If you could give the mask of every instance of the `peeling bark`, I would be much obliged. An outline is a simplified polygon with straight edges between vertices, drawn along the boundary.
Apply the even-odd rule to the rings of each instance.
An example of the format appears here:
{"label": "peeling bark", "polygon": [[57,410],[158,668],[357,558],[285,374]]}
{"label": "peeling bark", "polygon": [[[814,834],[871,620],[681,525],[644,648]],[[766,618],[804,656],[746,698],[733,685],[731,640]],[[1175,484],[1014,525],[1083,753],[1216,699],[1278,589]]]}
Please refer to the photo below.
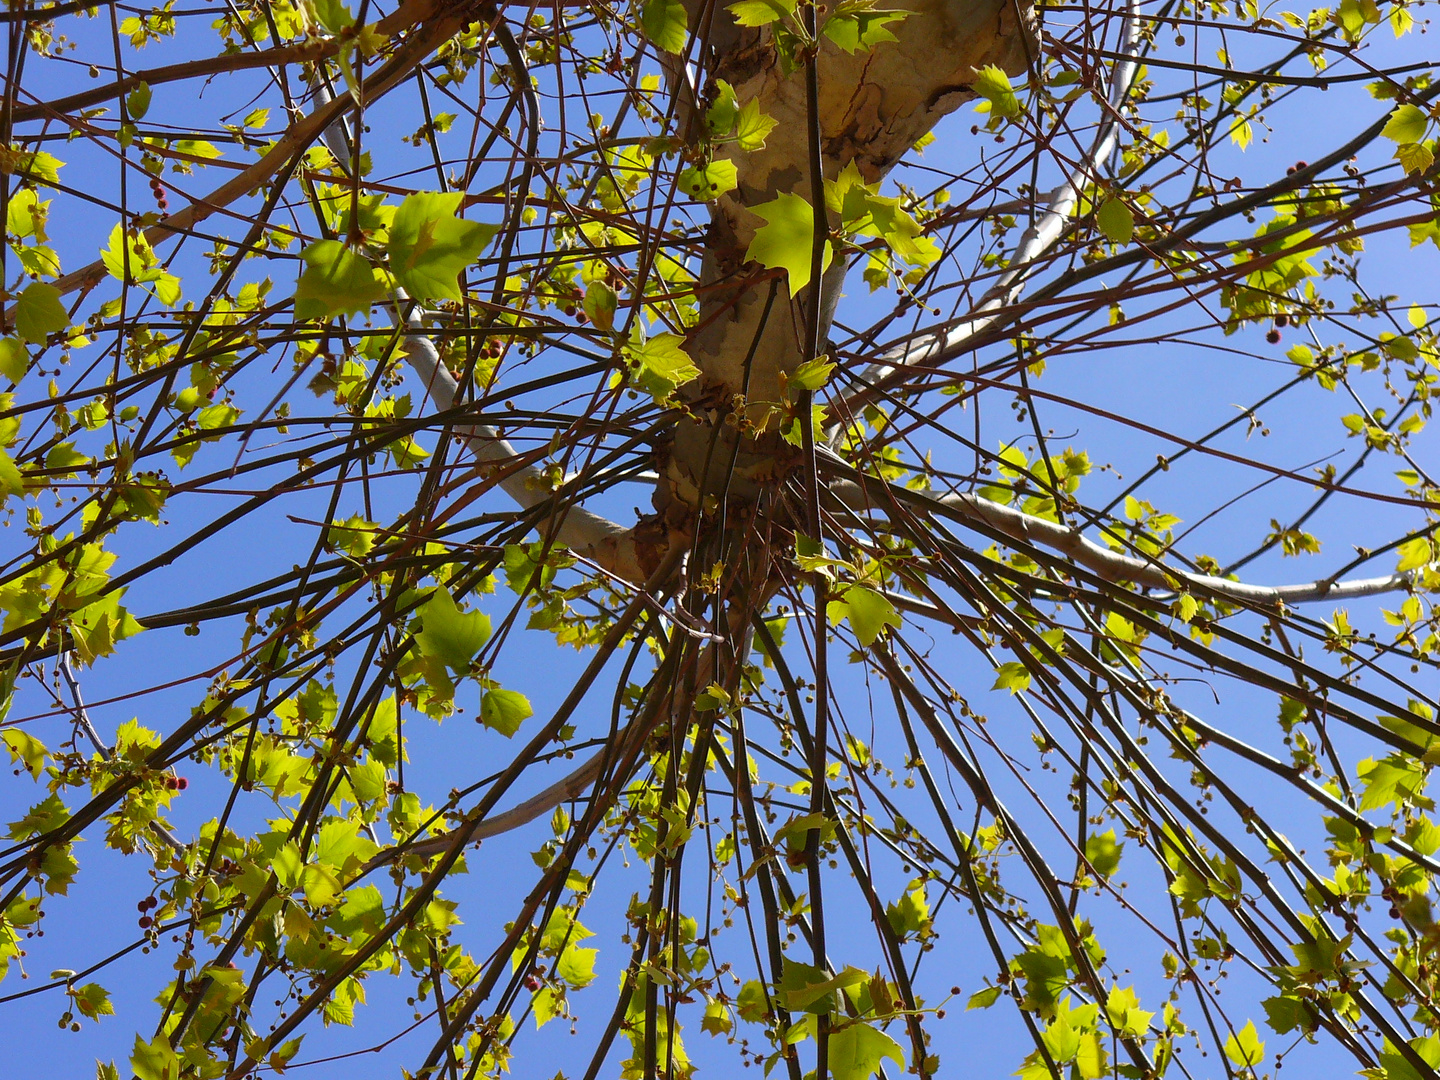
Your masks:
{"label": "peeling bark", "polygon": [[[765,318],[772,276],[744,256],[762,221],[750,209],[788,192],[809,199],[809,105],[803,68],[785,75],[768,31],[739,27],[722,8],[714,13],[707,49],[709,78],[729,81],[741,103],[758,99],[762,111],[778,121],[762,150],[748,154],[727,143],[715,155],[736,164],[738,187],[712,204],[710,230],[699,286],[702,303],[698,328],[689,336],[688,351],[703,374],[690,392],[699,420],[678,423],[656,501],[661,510],[678,500],[690,509],[727,486],[730,497],[752,502],[761,483],[791,466],[797,453],[777,436],[773,420],[757,439],[743,441],[732,477],[729,467],[739,430],[726,420],[742,402],[751,423],[764,424],[769,404],[782,400],[782,376],[803,361],[804,305],[813,287],[793,298],[783,280]],[[1006,0],[961,3],[956,0],[925,0],[901,6],[910,14],[889,28],[899,40],[851,55],[821,34],[818,113],[825,177],[832,180],[852,161],[868,183],[876,182],[943,117],[974,96],[969,87],[978,69],[992,63],[1014,75],[1024,73],[1034,50],[1029,4]],[[845,280],[844,261],[837,261],[820,281],[822,342]]]}

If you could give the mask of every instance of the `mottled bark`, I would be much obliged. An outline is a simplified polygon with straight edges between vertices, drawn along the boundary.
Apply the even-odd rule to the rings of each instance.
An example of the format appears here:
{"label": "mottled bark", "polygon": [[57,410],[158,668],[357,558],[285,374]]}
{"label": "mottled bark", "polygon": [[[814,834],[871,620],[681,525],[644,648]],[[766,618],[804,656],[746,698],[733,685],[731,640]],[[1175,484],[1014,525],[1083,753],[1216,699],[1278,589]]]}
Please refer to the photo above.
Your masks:
{"label": "mottled bark", "polygon": [[[701,314],[687,348],[703,374],[687,391],[700,420],[678,423],[656,501],[676,525],[702,500],[727,486],[730,498],[753,499],[759,483],[785,470],[797,455],[777,435],[773,418],[764,434],[741,445],[734,476],[729,469],[738,429],[726,419],[747,387],[746,360],[751,357],[745,404],[752,422],[763,422],[768,406],[783,397],[782,376],[804,361],[804,308],[812,288],[793,299],[783,279],[763,325],[773,274],[744,258],[761,220],[750,209],[789,191],[810,200],[811,111],[803,68],[784,73],[769,31],[736,26],[727,9],[715,8],[703,59],[709,79],[730,82],[740,103],[758,99],[762,111],[778,121],[763,150],[747,153],[728,143],[716,155],[735,162],[739,186],[714,202],[700,282]],[[1034,50],[1029,5],[1018,0],[925,0],[901,5],[908,17],[888,27],[898,39],[851,55],[821,35],[817,108],[825,176],[831,180],[852,161],[868,183],[881,179],[940,119],[974,96],[969,87],[978,68],[994,63],[1013,75],[1024,74]],[[822,343],[844,283],[845,265],[839,258],[821,280]]]}

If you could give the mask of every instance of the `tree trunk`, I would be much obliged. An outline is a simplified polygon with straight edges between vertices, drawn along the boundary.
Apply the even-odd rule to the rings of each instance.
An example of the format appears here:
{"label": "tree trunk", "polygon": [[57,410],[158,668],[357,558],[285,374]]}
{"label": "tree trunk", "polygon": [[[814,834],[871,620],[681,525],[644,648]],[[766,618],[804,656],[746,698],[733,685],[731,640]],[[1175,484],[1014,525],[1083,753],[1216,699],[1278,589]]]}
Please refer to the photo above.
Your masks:
{"label": "tree trunk", "polygon": [[[688,340],[688,351],[702,375],[687,390],[696,417],[677,424],[655,501],[671,528],[689,533],[703,494],[725,493],[742,504],[754,502],[761,483],[791,468],[800,455],[780,438],[771,406],[783,399],[783,377],[805,360],[805,307],[815,289],[807,287],[793,298],[783,277],[770,303],[773,275],[745,257],[762,219],[750,209],[792,192],[810,201],[811,110],[804,64],[785,74],[770,29],[740,27],[727,9],[716,7],[701,58],[708,82],[701,96],[712,92],[717,79],[730,83],[740,104],[758,99],[762,112],[778,121],[762,150],[746,153],[731,142],[718,147],[715,156],[735,163],[738,186],[711,204],[711,222],[698,290],[701,300],[699,324]],[[940,119],[974,97],[970,87],[978,68],[994,63],[1013,76],[1025,72],[1035,52],[1030,5],[1012,0],[924,0],[903,6],[908,16],[888,27],[898,40],[848,54],[822,33],[817,57],[819,90],[817,108],[824,176],[832,180],[852,161],[868,184],[878,181]],[[821,280],[821,351],[845,278],[845,260],[839,256]],[[745,408],[749,422],[765,427],[736,450],[738,409]],[[699,25],[701,6],[691,2],[690,25]]]}

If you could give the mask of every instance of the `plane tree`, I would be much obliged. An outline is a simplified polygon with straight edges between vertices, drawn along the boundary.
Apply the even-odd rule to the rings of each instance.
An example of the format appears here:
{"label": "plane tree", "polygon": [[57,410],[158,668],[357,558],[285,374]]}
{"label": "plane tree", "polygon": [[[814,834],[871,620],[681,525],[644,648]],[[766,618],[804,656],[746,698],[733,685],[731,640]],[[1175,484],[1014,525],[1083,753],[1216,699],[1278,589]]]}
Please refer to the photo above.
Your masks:
{"label": "plane tree", "polygon": [[381,1051],[408,1076],[686,1077],[702,1067],[848,1079],[996,1068],[1026,1077],[1262,1076],[1287,1064],[1407,1080],[1440,1066],[1432,883],[1440,840],[1426,783],[1436,752],[1436,484],[1426,427],[1437,370],[1435,103],[1421,4],[1359,0],[1294,12],[1238,0],[1034,4],[1028,0],[645,0],[641,3],[251,0],[181,9],[14,2],[7,10],[0,201],[5,205],[0,601],[9,834],[0,862],[0,1005],[51,1011],[100,1058],[99,1077],[245,1077]]}

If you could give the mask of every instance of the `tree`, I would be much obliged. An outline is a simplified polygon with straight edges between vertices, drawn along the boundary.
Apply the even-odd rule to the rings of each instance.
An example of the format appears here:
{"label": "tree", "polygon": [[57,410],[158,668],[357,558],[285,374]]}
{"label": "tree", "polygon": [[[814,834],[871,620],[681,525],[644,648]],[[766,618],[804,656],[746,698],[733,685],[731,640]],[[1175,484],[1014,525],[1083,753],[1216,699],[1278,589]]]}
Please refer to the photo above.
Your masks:
{"label": "tree", "polygon": [[[997,1070],[1026,1077],[1260,1076],[1284,1064],[1407,1080],[1440,1067],[1439,929],[1430,897],[1440,846],[1427,779],[1437,761],[1437,507],[1427,422],[1440,356],[1433,314],[1440,208],[1434,157],[1437,89],[1405,0],[1294,13],[1238,0],[1197,5],[645,0],[637,5],[255,0],[183,10],[14,3],[5,18],[3,403],[0,492],[11,533],[0,578],[10,844],[0,856],[0,997],[10,1010],[44,1004],[99,1051],[99,1077],[246,1077],[375,1047],[412,1077],[668,1077],[754,1065],[796,1080]],[[138,931],[105,919],[137,899]]]}

